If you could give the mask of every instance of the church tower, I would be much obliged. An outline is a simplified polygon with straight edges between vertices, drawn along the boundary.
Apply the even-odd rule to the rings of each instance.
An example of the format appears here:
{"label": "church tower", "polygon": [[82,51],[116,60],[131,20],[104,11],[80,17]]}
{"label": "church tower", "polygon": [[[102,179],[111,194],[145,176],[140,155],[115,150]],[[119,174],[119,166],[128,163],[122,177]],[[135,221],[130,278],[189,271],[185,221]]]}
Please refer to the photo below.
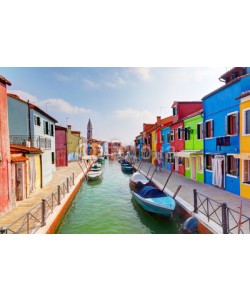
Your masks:
{"label": "church tower", "polygon": [[92,139],[92,131],[93,129],[92,124],[90,119],[89,119],[87,127],[87,139],[90,140]]}

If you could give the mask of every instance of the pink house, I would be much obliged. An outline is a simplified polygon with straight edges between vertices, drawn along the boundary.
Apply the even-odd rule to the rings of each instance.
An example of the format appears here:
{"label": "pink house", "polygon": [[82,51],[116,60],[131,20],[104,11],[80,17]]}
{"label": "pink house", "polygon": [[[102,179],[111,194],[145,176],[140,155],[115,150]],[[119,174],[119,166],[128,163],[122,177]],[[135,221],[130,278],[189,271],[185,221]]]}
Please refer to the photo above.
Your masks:
{"label": "pink house", "polygon": [[56,125],[55,128],[55,140],[56,158],[56,167],[68,166],[68,162],[67,145],[67,128],[60,126]]}
{"label": "pink house", "polygon": [[10,180],[11,170],[10,151],[9,132],[8,121],[8,117],[7,96],[6,85],[12,85],[9,81],[0,75],[0,215],[6,213],[10,208]]}

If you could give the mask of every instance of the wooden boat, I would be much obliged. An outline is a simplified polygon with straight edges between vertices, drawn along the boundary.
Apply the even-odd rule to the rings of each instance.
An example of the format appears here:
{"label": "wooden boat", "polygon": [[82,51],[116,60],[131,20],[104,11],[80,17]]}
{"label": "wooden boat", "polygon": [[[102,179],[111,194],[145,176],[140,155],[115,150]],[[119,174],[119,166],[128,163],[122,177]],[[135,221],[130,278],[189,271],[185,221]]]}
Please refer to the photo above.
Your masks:
{"label": "wooden boat", "polygon": [[98,163],[94,163],[91,168],[90,171],[100,171],[102,166],[100,166],[102,165]]}
{"label": "wooden boat", "polygon": [[97,180],[102,178],[103,172],[102,170],[98,171],[89,171],[87,175],[87,179],[90,180]]}
{"label": "wooden boat", "polygon": [[140,205],[147,211],[149,212],[158,214],[167,217],[171,216],[172,213],[175,209],[176,205],[175,201],[171,196],[167,195],[156,187],[149,185],[150,186],[145,186],[138,191],[135,191],[131,190],[132,195],[136,202]]}
{"label": "wooden boat", "polygon": [[98,163],[99,163],[103,164],[105,159],[104,158],[103,156],[99,156],[98,159]]}
{"label": "wooden boat", "polygon": [[149,185],[153,185],[145,176],[138,172],[136,172],[131,176],[129,185],[131,190],[137,192],[145,186]]}
{"label": "wooden boat", "polygon": [[123,162],[122,164],[121,162],[121,168],[123,172],[129,172],[129,173],[133,172],[134,168],[132,165],[127,162]]}

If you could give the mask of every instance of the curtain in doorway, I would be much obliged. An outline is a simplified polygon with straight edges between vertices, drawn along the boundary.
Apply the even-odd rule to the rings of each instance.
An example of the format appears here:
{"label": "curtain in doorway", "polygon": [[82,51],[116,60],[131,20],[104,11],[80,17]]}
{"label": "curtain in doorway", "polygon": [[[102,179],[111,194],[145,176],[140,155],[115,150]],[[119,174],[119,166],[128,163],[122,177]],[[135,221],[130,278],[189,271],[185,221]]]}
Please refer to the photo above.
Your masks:
{"label": "curtain in doorway", "polygon": [[223,179],[222,166],[223,158],[213,158],[212,161],[212,174],[213,172],[212,184],[221,188],[222,186],[223,188]]}
{"label": "curtain in doorway", "polygon": [[36,190],[36,176],[35,159],[35,155],[30,155],[29,158],[29,179],[30,193]]}

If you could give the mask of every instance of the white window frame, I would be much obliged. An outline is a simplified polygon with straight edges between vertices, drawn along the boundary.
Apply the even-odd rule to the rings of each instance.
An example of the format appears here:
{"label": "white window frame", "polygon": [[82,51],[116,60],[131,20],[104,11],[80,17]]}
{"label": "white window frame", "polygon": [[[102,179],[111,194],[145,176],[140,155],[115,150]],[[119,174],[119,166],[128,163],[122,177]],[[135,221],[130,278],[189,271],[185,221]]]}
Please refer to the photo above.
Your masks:
{"label": "white window frame", "polygon": [[[181,126],[182,127],[178,127],[177,130],[177,140],[183,140],[183,130],[182,132],[183,127]],[[181,129],[180,133],[181,131],[181,138],[179,139],[178,135],[179,137],[178,131],[179,133],[179,129]]]}
{"label": "white window frame", "polygon": [[228,160],[227,160],[229,156],[233,156],[236,154],[232,154],[228,153],[226,157],[226,164],[225,175],[229,177],[238,178],[240,173],[239,166],[239,162],[237,163],[238,171],[238,176],[229,174],[228,171]]}
{"label": "white window frame", "polygon": [[212,130],[213,136],[210,137],[206,137],[205,135],[204,139],[213,139],[214,137],[214,120],[212,119],[208,119],[210,120],[207,120],[203,123],[205,123],[205,130],[204,128],[205,132],[206,133],[207,133],[206,126],[207,121],[208,122],[212,122],[213,126],[213,132]]}
{"label": "white window frame", "polygon": [[[190,157],[186,157],[184,158],[185,160],[184,164],[185,162],[185,170],[190,170]],[[188,166],[187,168],[187,163],[186,163],[188,160]]]}
{"label": "white window frame", "polygon": [[[204,136],[203,131],[203,122],[199,122],[201,123],[197,123],[196,130],[196,138],[197,140],[203,140],[203,134]],[[198,125],[201,125],[201,129],[202,137],[199,139],[198,138]]]}
{"label": "white window frame", "polygon": [[[39,116],[35,114],[34,115],[34,122],[35,126],[40,127],[41,127],[42,118]],[[36,118],[39,118],[40,120],[40,125],[37,125],[36,122]]]}
{"label": "white window frame", "polygon": [[189,131],[188,135],[189,137],[190,138],[186,140],[185,137],[186,128],[188,130],[190,130],[192,129],[188,126],[186,127],[184,127],[184,140],[186,141],[190,141],[191,139],[191,132]]}
{"label": "white window frame", "polygon": [[[173,116],[179,115],[178,114],[178,109],[177,105],[175,106],[173,106]],[[176,109],[176,113],[174,115],[174,109]]]}
{"label": "white window frame", "polygon": [[170,130],[170,142],[176,141],[175,140],[175,130],[173,129],[174,130]]}
{"label": "white window frame", "polygon": [[242,136],[250,136],[250,132],[249,134],[247,133],[246,132],[246,111],[250,111],[250,108],[247,108],[242,110],[243,114],[243,116],[242,123],[243,121],[242,125],[243,129]]}
{"label": "white window frame", "polygon": [[229,134],[228,131],[228,118],[230,115],[234,115],[235,114],[237,118],[236,120],[238,120],[239,116],[238,111],[234,111],[234,112],[229,113],[226,115],[227,119],[227,123],[226,134],[228,136],[236,136],[238,135],[237,130],[237,128],[239,132],[239,126],[240,125],[236,124],[236,134]]}
{"label": "white window frame", "polygon": [[250,184],[246,183],[245,184],[243,180],[244,178],[244,161],[247,160],[248,162],[248,171],[249,175],[248,175],[250,178],[250,159],[242,159],[242,176],[241,180],[242,184],[249,186],[250,186]]}
{"label": "white window frame", "polygon": [[[203,161],[204,163],[204,159],[202,155],[198,155],[197,158],[197,172],[201,174],[203,174],[204,165]],[[199,169],[199,157],[201,160],[201,169]]]}

